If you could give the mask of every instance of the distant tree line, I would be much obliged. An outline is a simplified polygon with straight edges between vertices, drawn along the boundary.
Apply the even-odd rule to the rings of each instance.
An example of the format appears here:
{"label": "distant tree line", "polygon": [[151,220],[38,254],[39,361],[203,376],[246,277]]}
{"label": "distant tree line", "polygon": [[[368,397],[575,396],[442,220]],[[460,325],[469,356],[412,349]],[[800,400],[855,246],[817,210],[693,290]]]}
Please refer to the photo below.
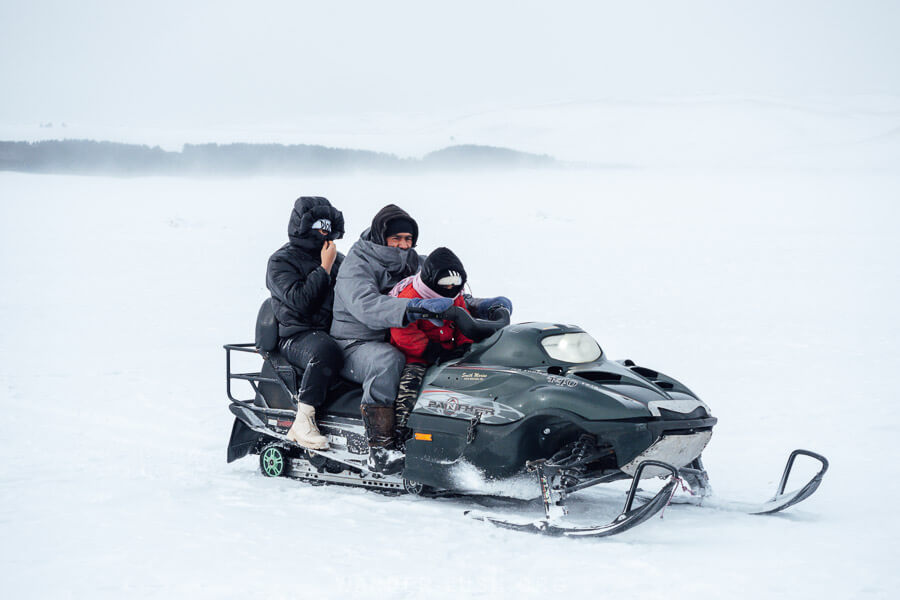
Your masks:
{"label": "distant tree line", "polygon": [[34,142],[0,141],[0,170],[42,173],[140,175],[226,174],[281,174],[362,170],[398,172],[427,169],[495,168],[537,168],[557,164],[552,157],[521,152],[505,148],[475,145],[452,146],[429,154],[421,159],[401,158],[391,154],[362,150],[335,148],[317,145],[247,144],[185,144],[181,152],[166,151],[158,147],[88,140],[57,140]]}

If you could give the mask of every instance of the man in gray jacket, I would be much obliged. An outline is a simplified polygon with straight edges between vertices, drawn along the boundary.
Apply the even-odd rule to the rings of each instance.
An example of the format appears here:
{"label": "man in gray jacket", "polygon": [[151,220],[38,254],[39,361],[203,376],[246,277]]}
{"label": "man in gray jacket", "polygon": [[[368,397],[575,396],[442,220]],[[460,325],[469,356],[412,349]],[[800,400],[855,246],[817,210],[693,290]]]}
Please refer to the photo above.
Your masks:
{"label": "man in gray jacket", "polygon": [[401,352],[387,342],[389,328],[402,327],[419,317],[408,313],[409,308],[420,307],[439,314],[452,305],[451,299],[409,299],[393,297],[387,294],[395,284],[418,271],[422,258],[414,249],[418,239],[418,226],[408,213],[392,204],[381,209],[375,216],[370,227],[348,251],[336,281],[331,334],[345,354],[342,376],[363,385],[361,410],[370,448],[369,469],[386,474],[395,473],[402,469],[403,454],[396,450],[393,437],[394,423],[394,405],[405,358]]}

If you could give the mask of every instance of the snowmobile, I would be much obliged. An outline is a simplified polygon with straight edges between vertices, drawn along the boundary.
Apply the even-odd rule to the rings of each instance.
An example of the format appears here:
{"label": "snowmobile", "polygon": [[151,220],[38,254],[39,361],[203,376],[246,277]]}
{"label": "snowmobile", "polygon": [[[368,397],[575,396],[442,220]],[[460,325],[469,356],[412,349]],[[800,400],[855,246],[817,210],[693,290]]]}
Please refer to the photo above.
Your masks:
{"label": "snowmobile", "polygon": [[[250,454],[259,455],[261,472],[269,477],[286,476],[313,483],[353,485],[389,493],[436,496],[486,493],[459,476],[462,466],[475,467],[486,481],[501,481],[528,473],[537,478],[545,514],[541,519],[519,522],[471,511],[469,516],[506,528],[564,536],[608,536],[626,531],[665,509],[679,484],[701,502],[712,494],[701,458],[717,420],[698,396],[676,379],[628,360],[609,360],[597,342],[578,326],[536,322],[511,324],[506,310],[498,311],[493,320],[477,319],[456,306],[441,314],[421,313],[422,318],[452,319],[473,344],[462,356],[430,367],[407,425],[411,433],[405,444],[405,467],[398,475],[381,475],[367,469],[368,446],[360,413],[361,386],[340,378],[330,389],[325,406],[317,410],[317,424],[331,446],[324,451],[303,448],[285,438],[296,414],[298,372],[277,350],[277,325],[269,299],[258,312],[255,343],[226,344],[226,390],[235,419],[227,451],[228,463]],[[776,513],[809,497],[816,491],[829,465],[824,456],[797,449],[790,456],[775,496],[769,502],[745,508],[747,513]],[[565,525],[566,496],[596,485],[631,478],[622,513],[608,524],[586,527]],[[817,474],[796,491],[785,492],[795,459],[804,454],[822,465]],[[233,373],[232,352],[259,354],[263,364],[259,372]],[[639,485],[642,479],[668,478],[656,494],[642,494]],[[248,381],[254,397],[240,400],[232,392],[233,381]]]}

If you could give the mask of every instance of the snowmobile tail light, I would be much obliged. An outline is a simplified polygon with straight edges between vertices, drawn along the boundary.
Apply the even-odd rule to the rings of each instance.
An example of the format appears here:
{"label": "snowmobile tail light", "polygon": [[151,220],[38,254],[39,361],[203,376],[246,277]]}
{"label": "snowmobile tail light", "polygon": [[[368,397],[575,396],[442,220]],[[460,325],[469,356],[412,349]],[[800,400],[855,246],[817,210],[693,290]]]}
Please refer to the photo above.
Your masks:
{"label": "snowmobile tail light", "polygon": [[432,434],[428,433],[418,433],[418,432],[414,434],[415,439],[419,441],[432,441]]}
{"label": "snowmobile tail light", "polygon": [[584,363],[596,361],[602,354],[602,350],[594,339],[586,333],[567,333],[548,336],[540,341],[546,353],[553,359],[570,363]]}

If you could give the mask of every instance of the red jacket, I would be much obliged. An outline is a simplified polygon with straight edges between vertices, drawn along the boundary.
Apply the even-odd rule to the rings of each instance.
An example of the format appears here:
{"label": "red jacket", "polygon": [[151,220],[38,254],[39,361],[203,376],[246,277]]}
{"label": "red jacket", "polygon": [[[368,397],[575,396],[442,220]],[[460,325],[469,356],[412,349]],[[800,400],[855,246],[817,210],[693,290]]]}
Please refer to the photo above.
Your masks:
{"label": "red jacket", "polygon": [[[465,337],[458,329],[454,322],[446,320],[439,326],[427,319],[419,319],[402,328],[390,328],[391,343],[405,354],[407,362],[426,364],[427,360],[422,357],[425,351],[429,341],[439,342],[445,350],[451,350],[465,344],[470,344],[474,342]],[[422,298],[411,283],[399,293],[399,298]],[[454,299],[454,305],[467,310],[463,296],[461,294]]]}

